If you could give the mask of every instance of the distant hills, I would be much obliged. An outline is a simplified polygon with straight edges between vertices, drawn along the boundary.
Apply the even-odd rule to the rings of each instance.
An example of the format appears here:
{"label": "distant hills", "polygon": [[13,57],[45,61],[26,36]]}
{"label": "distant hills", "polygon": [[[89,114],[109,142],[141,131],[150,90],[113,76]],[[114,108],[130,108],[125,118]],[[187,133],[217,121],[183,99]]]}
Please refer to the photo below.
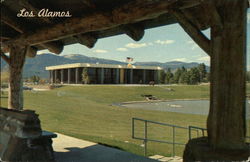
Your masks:
{"label": "distant hills", "polygon": [[[94,63],[105,64],[126,64],[128,63],[112,60],[104,59],[93,57],[88,57],[83,55],[77,54],[73,54],[61,56],[59,56],[47,53],[48,54],[45,54],[39,55],[34,58],[26,58],[26,62],[24,66],[24,74],[23,72],[24,77],[29,77],[33,75],[38,75],[43,78],[48,78],[49,74],[45,69],[46,66],[50,66],[63,64],[78,63],[91,63],[96,64]],[[194,62],[190,63],[175,61],[163,63],[157,62],[138,62],[134,63],[134,65],[147,66],[159,66],[165,69],[170,68],[174,70],[183,66],[186,68],[191,68],[197,66],[198,66],[199,63]],[[1,61],[1,70],[4,70],[8,68],[7,64],[2,60]]]}

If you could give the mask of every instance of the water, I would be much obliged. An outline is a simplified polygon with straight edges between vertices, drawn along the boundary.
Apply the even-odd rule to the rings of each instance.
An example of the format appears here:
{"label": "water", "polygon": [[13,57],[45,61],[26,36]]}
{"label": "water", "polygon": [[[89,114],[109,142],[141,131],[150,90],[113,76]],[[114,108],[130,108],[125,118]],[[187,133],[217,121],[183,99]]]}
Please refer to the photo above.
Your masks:
{"label": "water", "polygon": [[[188,114],[207,115],[208,115],[209,109],[209,100],[181,100],[177,101],[171,101],[153,102],[133,103],[126,104],[122,104],[121,106],[129,108],[139,109],[150,110],[162,111],[173,112],[183,113]],[[246,115],[247,119],[250,119],[250,101],[249,99],[246,103],[246,108],[247,112]]]}

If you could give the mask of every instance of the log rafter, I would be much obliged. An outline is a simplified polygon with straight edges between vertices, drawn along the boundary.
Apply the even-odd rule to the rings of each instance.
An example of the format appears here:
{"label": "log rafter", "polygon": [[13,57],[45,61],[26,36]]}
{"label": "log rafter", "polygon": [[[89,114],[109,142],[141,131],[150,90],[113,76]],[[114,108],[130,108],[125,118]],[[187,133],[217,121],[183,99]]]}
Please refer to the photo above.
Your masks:
{"label": "log rafter", "polygon": [[136,25],[127,25],[122,29],[124,29],[126,34],[133,39],[133,40],[138,41],[142,39],[144,35],[144,28],[142,26]]}
{"label": "log rafter", "polygon": [[193,40],[209,55],[211,56],[211,51],[210,40],[201,32],[199,28],[198,28],[190,21],[188,19],[182,11],[178,10],[172,10],[171,12],[176,18],[179,23],[182,27]]}
{"label": "log rafter", "polygon": [[[27,0],[18,0],[18,2],[21,6],[25,7],[28,11],[33,11],[35,15],[36,14],[37,15],[40,10],[34,6]],[[49,24],[53,23],[52,22],[48,17],[40,17],[43,21]]]}
{"label": "log rafter", "polygon": [[[21,34],[25,33],[29,31],[24,25],[21,25],[17,19],[17,18],[10,16],[11,15],[9,10],[5,8],[3,12],[2,13],[1,17],[1,21],[7,25]],[[63,44],[58,41],[56,42],[50,42],[43,44],[40,45],[46,49],[47,49],[51,52],[58,54],[60,54],[62,52],[63,48]],[[34,49],[35,49],[35,47],[31,47]],[[34,56],[33,53],[32,56]],[[10,49],[9,47],[8,49]]]}
{"label": "log rafter", "polygon": [[[114,9],[110,11],[101,12],[96,12],[87,16],[78,18],[74,18],[67,20],[63,23],[54,25],[52,27],[40,29],[34,32],[22,34],[22,35],[18,37],[3,43],[8,46],[14,43],[17,43],[24,46],[27,45],[35,45],[51,41],[53,41],[85,33],[104,30],[109,29],[116,27],[120,25],[131,24],[141,21],[157,17],[165,13],[168,13],[168,10],[171,9],[171,5],[175,4],[178,1],[174,0],[167,1],[163,0],[153,1],[137,0]],[[182,0],[183,4],[179,6],[180,9],[184,9],[191,6],[196,6],[200,4],[202,0],[193,0],[189,2],[188,0]],[[153,8],[150,6],[154,6]]]}
{"label": "log rafter", "polygon": [[73,37],[78,41],[76,42],[78,42],[83,45],[87,46],[89,48],[93,48],[98,39],[97,38],[97,37],[92,34],[80,34],[82,35],[77,35]]}

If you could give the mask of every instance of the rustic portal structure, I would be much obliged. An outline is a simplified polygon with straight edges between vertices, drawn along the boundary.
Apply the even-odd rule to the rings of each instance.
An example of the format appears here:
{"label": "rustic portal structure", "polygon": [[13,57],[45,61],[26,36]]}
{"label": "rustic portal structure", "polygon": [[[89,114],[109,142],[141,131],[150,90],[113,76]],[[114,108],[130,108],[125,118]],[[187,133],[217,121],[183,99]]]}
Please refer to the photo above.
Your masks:
{"label": "rustic portal structure", "polygon": [[145,66],[123,65],[100,64],[78,63],[73,64],[69,64],[53,66],[46,67],[50,74],[50,83],[75,84],[81,84],[85,80],[83,74],[86,73],[86,77],[88,81],[87,84],[148,84],[153,81],[155,84],[159,83],[159,73],[162,68],[158,67],[149,66]]}
{"label": "rustic portal structure", "polygon": [[[199,160],[246,160],[249,155],[249,148],[244,141],[246,133],[245,104],[246,40],[246,13],[249,6],[249,1],[245,0],[118,0],[74,0],[70,1],[60,0],[55,1],[47,0],[40,1],[36,0],[29,1],[25,0],[6,0],[1,3],[1,57],[9,64],[10,70],[9,109],[22,110],[22,69],[26,56],[35,58],[37,50],[46,49],[58,54],[62,51],[64,45],[79,43],[92,48],[99,38],[107,37],[120,34],[126,34],[134,40],[137,41],[143,37],[145,29],[175,23],[179,23],[190,36],[211,58],[211,85],[210,110],[207,123],[208,133],[208,138],[202,139],[191,140],[185,149],[184,160],[188,161]],[[51,11],[69,11],[72,17],[60,17],[56,18],[44,17],[16,17],[17,13],[23,8],[37,15],[41,9],[46,8]],[[211,34],[210,39],[203,35],[201,30],[211,28]],[[5,53],[10,52],[8,57]]]}

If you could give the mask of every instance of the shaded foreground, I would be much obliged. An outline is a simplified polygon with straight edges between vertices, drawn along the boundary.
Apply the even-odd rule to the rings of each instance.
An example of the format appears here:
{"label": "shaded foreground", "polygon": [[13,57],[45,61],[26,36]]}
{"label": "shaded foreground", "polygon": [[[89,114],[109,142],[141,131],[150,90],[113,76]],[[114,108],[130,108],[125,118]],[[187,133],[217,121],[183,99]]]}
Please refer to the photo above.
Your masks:
{"label": "shaded foreground", "polygon": [[[190,99],[209,98],[209,86],[170,86],[174,91],[169,91],[167,86],[149,86],[130,86],[79,86],[75,87],[71,86],[66,86],[64,87],[49,91],[39,92],[26,91],[24,96],[25,98],[24,107],[27,109],[33,109],[39,114],[43,129],[61,133],[75,137],[109,145],[120,148],[124,150],[138,154],[143,156],[143,151],[142,142],[131,139],[131,121],[132,117],[135,117],[162,122],[186,127],[190,125],[201,127],[206,127],[206,116],[166,112],[162,112],[146,110],[140,110],[126,109],[115,106],[111,106],[112,103],[132,101],[145,100],[145,98],[141,95],[149,94],[153,95],[160,99]],[[149,155],[162,154],[160,155],[171,156],[172,145],[154,143],[148,143],[148,151]],[[167,130],[159,126],[149,125],[148,135],[154,138],[171,140],[172,135],[170,130]],[[187,142],[188,138],[188,133],[185,131],[179,131],[176,140],[182,142]],[[143,125],[138,122],[137,131],[138,135],[143,135]],[[6,95],[1,98],[1,105],[6,107],[7,101]],[[183,147],[176,147],[177,155],[182,156]],[[248,130],[248,136],[250,133],[249,128]],[[248,85],[248,94],[250,90]],[[248,122],[248,128],[250,123]]]}

